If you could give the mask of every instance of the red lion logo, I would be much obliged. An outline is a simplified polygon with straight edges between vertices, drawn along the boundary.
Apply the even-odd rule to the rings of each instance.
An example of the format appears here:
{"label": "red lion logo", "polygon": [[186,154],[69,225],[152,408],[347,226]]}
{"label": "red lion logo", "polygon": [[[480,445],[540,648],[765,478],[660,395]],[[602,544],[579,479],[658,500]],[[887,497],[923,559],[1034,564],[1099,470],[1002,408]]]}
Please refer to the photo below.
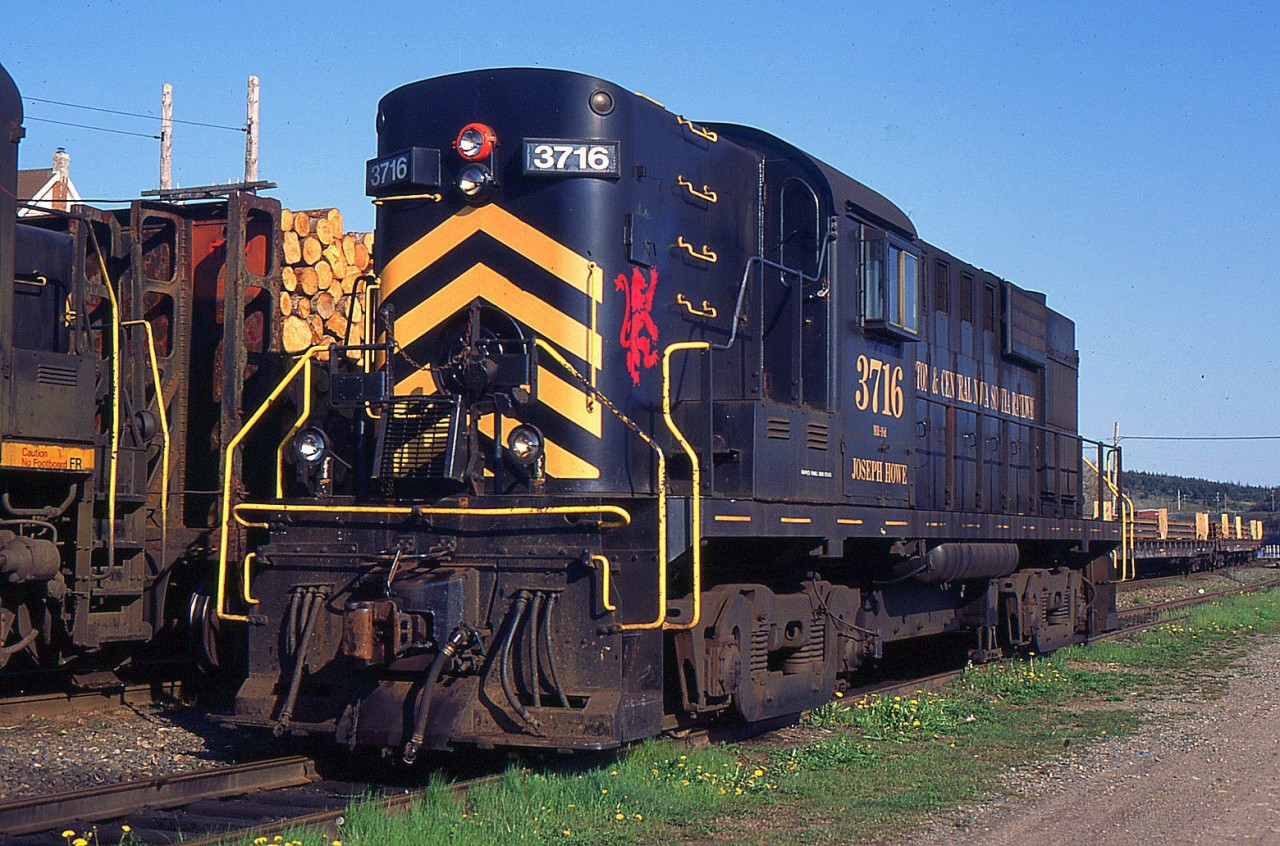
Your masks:
{"label": "red lion logo", "polygon": [[634,384],[639,386],[642,366],[646,370],[657,364],[659,358],[657,350],[659,330],[652,316],[652,307],[658,280],[657,268],[651,268],[647,281],[640,268],[633,268],[630,281],[624,272],[615,278],[615,289],[626,293],[626,313],[621,327],[620,344],[627,351],[626,364]]}

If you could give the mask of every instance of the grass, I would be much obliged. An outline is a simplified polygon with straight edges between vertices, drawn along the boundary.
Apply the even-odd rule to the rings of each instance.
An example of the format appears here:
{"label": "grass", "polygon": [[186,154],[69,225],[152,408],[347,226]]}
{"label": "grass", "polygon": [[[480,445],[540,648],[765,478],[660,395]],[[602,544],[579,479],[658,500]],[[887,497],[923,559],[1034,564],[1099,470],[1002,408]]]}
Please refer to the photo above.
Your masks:
{"label": "grass", "polygon": [[[972,667],[949,689],[906,696],[840,700],[812,711],[783,746],[720,746],[681,750],[668,743],[650,742],[612,763],[572,773],[510,769],[499,779],[459,797],[442,781],[431,782],[425,797],[403,815],[389,816],[366,803],[355,803],[348,813],[340,842],[346,846],[397,846],[433,842],[482,846],[494,843],[634,844],[653,843],[863,843],[872,831],[881,841],[891,841],[928,815],[1000,790],[1000,776],[1011,766],[1054,757],[1106,737],[1133,733],[1142,721],[1139,699],[1173,692],[1209,697],[1223,692],[1222,671],[1248,650],[1256,635],[1280,633],[1280,591],[1218,602],[1134,636],[992,666]],[[293,832],[283,840],[304,846],[331,846],[331,840],[313,832]]]}

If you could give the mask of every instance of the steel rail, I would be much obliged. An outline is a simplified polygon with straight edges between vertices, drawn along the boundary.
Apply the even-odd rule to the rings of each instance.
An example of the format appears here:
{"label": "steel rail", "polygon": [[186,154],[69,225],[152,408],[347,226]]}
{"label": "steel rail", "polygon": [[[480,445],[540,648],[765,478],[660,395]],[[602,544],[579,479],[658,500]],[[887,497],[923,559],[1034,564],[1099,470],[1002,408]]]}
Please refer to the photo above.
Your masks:
{"label": "steel rail", "polygon": [[302,756],[291,756],[282,758],[151,778],[56,794],[27,797],[0,803],[0,830],[9,836],[59,830],[86,821],[102,821],[117,818],[142,809],[164,809],[177,807],[197,801],[306,784],[318,780],[314,759]]}
{"label": "steel rail", "polygon": [[[336,810],[322,811],[255,824],[234,832],[223,832],[195,838],[184,838],[181,846],[215,846],[225,843],[235,835],[241,837],[250,835],[267,836],[302,828],[319,828],[334,834],[340,833],[349,809],[344,808]],[[364,801],[383,811],[395,813],[404,811],[427,793],[424,788],[414,788],[390,796],[372,797]],[[449,789],[459,794],[479,786],[497,781],[501,777],[497,775],[487,775],[452,783]]]}
{"label": "steel rail", "polygon": [[175,681],[138,684],[119,684],[99,689],[68,692],[64,690],[0,698],[0,718],[6,719],[27,717],[33,715],[43,716],[95,710],[133,704],[143,704],[165,699],[176,700],[179,696],[179,683]]}

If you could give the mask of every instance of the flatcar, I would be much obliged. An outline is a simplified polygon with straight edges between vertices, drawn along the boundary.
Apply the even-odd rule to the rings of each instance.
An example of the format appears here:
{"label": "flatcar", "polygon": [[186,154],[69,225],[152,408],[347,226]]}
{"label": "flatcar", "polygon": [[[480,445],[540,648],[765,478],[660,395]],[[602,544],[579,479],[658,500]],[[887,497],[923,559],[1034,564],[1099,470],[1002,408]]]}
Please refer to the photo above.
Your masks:
{"label": "flatcar", "polygon": [[1261,520],[1247,520],[1238,514],[1195,512],[1188,514],[1170,514],[1167,508],[1136,510],[1132,523],[1132,576],[1141,577],[1214,570],[1224,567],[1245,565],[1254,560],[1262,545],[1263,525]]}
{"label": "flatcar", "polygon": [[[695,122],[604,79],[556,70],[499,68],[406,84],[377,107],[377,156],[366,165],[366,187],[377,205],[377,332],[354,369],[302,355],[226,445],[229,457],[258,443],[279,475],[274,496],[244,496],[223,474],[212,619],[244,633],[245,674],[227,718],[237,724],[331,737],[343,746],[384,748],[411,762],[421,749],[520,747],[577,750],[610,748],[672,728],[722,720],[761,721],[821,704],[890,643],[947,634],[969,636],[975,656],[1067,645],[1112,624],[1119,523],[1085,516],[1081,454],[1115,467],[1119,454],[1078,434],[1075,326],[1035,294],[921,240],[907,215],[885,197],[781,139],[750,127]],[[289,438],[259,424],[283,413]]]}

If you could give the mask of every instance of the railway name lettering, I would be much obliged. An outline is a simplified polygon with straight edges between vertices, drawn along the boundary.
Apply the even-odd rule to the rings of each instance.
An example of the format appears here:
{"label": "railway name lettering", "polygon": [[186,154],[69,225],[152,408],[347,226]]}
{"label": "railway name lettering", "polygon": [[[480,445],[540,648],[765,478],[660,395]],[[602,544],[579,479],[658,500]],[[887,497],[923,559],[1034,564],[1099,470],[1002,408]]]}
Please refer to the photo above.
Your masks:
{"label": "railway name lettering", "polygon": [[864,459],[854,457],[851,476],[852,480],[904,485],[909,484],[907,465],[875,459]]}
{"label": "railway name lettering", "polygon": [[918,392],[925,393],[1017,418],[1034,421],[1036,417],[1036,402],[1035,397],[1000,387],[998,383],[985,381],[953,371],[937,368],[922,362],[916,362],[916,387]]}

